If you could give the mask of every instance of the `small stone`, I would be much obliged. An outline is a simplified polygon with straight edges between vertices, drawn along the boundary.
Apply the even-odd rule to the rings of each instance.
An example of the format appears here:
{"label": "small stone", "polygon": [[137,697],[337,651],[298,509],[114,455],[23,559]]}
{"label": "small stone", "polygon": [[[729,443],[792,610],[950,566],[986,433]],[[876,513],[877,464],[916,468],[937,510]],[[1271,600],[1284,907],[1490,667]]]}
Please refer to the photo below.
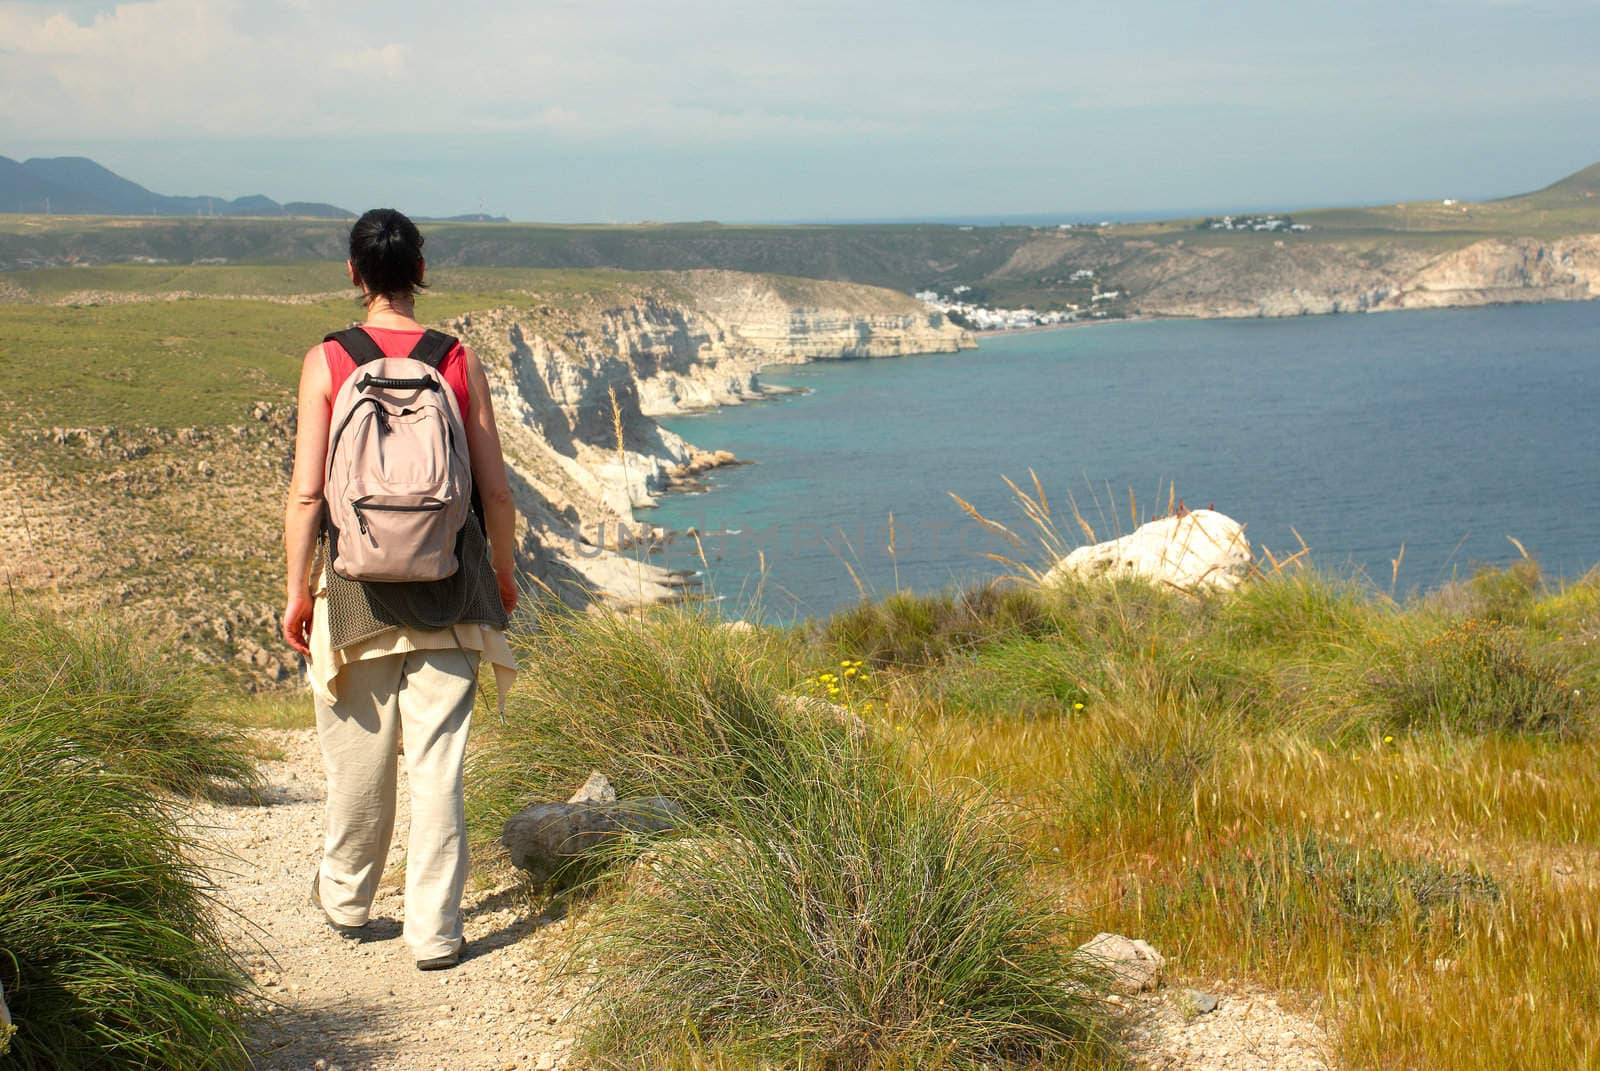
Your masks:
{"label": "small stone", "polygon": [[327,1059],[319,1058],[313,1064],[314,1071],[327,1071],[328,1067]]}
{"label": "small stone", "polygon": [[1166,959],[1145,941],[1108,933],[1100,933],[1079,948],[1076,956],[1102,968],[1109,976],[1114,992],[1132,994],[1158,988]]}
{"label": "small stone", "polygon": [[582,803],[611,803],[617,800],[616,791],[604,774],[593,769],[584,783],[567,802],[571,804]]}
{"label": "small stone", "polygon": [[1193,1002],[1194,1009],[1198,1015],[1205,1015],[1214,1012],[1219,1005],[1220,999],[1217,995],[1195,990],[1189,990],[1189,995]]}
{"label": "small stone", "polygon": [[554,1071],[556,1060],[555,1055],[551,1052],[546,1051],[540,1054],[537,1059],[535,1065],[535,1071]]}

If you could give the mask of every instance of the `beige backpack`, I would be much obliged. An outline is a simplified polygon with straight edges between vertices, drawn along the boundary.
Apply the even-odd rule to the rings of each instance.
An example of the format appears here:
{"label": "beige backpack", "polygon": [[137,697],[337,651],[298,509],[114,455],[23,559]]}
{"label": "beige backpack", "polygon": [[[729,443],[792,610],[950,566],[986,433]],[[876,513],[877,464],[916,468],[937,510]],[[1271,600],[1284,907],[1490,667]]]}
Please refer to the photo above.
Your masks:
{"label": "beige backpack", "polygon": [[324,488],[332,570],[347,579],[370,582],[437,581],[458,571],[458,540],[471,508],[472,484],[465,428],[456,397],[438,370],[457,340],[436,331],[426,331],[407,358],[391,358],[359,327],[327,335],[324,341],[339,342],[357,366],[333,399]]}

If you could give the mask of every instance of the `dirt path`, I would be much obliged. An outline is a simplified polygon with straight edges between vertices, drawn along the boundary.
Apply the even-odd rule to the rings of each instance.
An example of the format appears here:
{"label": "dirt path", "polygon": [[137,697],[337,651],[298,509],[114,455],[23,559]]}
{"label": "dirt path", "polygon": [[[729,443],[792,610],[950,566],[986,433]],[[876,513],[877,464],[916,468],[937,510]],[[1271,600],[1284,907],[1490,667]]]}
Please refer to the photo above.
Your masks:
{"label": "dirt path", "polygon": [[[486,887],[479,867],[464,902],[469,955],[456,970],[419,973],[401,937],[401,865],[409,819],[403,768],[394,846],[365,940],[352,941],[335,934],[308,903],[309,880],[319,857],[324,781],[313,730],[261,732],[262,743],[284,757],[261,764],[267,785],[260,804],[209,804],[193,811],[198,836],[217,847],[213,859],[223,899],[236,913],[233,937],[273,1007],[253,1036],[259,1071],[549,1071],[570,1068],[576,983],[560,970],[575,921],[538,915],[510,879]],[[1267,993],[1223,993],[1216,1011],[1196,1017],[1185,1004],[1185,990],[1178,986],[1124,1003],[1133,1026],[1129,1040],[1135,1067],[1197,1071],[1320,1071],[1326,1067],[1327,1038],[1316,1023],[1282,1009]]]}
{"label": "dirt path", "polygon": [[571,1044],[572,983],[554,978],[573,922],[532,916],[527,902],[508,880],[501,888],[479,888],[481,867],[470,884],[465,905],[468,956],[456,970],[419,973],[400,934],[402,898],[399,884],[409,818],[403,767],[400,777],[400,813],[389,865],[363,941],[348,940],[334,933],[308,901],[310,880],[319,856],[324,788],[321,762],[312,730],[261,733],[264,744],[281,751],[284,759],[262,764],[267,784],[262,805],[207,805],[194,812],[199,835],[218,848],[214,860],[224,901],[237,912],[238,947],[259,949],[247,959],[252,974],[276,1007],[255,1033],[254,1049],[260,1071],[320,1071],[324,1069],[400,1071],[565,1068]]}

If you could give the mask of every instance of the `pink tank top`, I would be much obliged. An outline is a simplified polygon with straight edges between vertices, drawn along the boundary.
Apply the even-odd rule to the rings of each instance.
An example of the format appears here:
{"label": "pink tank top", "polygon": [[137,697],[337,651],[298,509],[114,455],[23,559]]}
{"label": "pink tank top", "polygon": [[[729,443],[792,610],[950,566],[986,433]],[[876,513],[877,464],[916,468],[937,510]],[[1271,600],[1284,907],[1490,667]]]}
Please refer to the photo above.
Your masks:
{"label": "pink tank top", "polygon": [[[442,362],[439,370],[442,378],[453,391],[464,423],[468,417],[469,392],[463,346],[458,342]],[[423,333],[422,329],[391,329],[360,325],[362,329],[370,336],[387,357],[407,357]],[[322,347],[330,374],[331,386],[327,416],[331,424],[333,401],[345,381],[357,368],[355,362],[338,342],[325,342]]]}

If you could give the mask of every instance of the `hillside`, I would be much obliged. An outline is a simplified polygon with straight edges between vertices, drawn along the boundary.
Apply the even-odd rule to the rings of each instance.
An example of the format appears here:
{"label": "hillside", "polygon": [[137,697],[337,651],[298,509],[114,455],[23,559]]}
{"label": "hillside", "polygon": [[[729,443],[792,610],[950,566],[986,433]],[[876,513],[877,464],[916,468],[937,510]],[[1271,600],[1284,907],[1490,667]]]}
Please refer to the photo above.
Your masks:
{"label": "hillside", "polygon": [[[1058,309],[1094,307],[1115,316],[1261,316],[1588,298],[1600,293],[1600,203],[1595,194],[1599,164],[1534,193],[1488,202],[1439,201],[1241,217],[1233,229],[1216,219],[1063,228],[902,225],[761,226],[706,223],[631,226],[435,223],[428,228],[430,263],[436,267],[663,270],[715,268],[862,283],[907,292],[971,287],[973,298],[1000,306]],[[137,262],[170,265],[340,260],[343,255],[345,223],[310,219],[0,216],[0,271]]]}
{"label": "hillside", "polygon": [[[0,546],[10,590],[73,608],[105,604],[138,610],[138,618],[214,663],[241,663],[258,682],[286,679],[291,672],[275,634],[281,556],[278,533],[292,447],[294,388],[304,347],[358,314],[331,264],[261,268],[128,266],[0,276],[0,368],[16,385],[0,405],[0,447],[7,459],[0,494],[18,506],[0,518]],[[685,593],[685,578],[648,563],[648,547],[661,536],[635,516],[676,480],[718,462],[659,426],[654,416],[761,395],[758,364],[956,350],[971,338],[909,297],[858,286],[717,272],[652,274],[449,270],[438,273],[418,315],[474,346],[488,370],[517,497],[521,567],[570,603],[670,601]],[[47,378],[22,373],[23,355],[54,370]]]}

